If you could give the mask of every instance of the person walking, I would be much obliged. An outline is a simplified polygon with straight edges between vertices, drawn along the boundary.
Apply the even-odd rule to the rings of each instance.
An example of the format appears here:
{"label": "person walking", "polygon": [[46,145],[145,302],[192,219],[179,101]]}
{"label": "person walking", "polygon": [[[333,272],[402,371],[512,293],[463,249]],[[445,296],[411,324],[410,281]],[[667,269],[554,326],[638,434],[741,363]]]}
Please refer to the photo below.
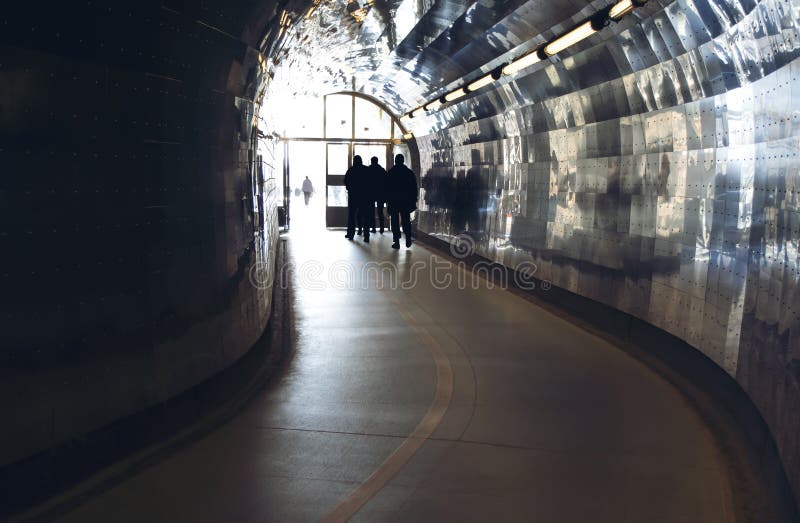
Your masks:
{"label": "person walking", "polygon": [[[378,162],[378,157],[372,157],[369,169],[373,195],[373,200],[371,204],[377,211],[378,222],[380,229],[380,233],[383,234],[385,227],[384,205],[386,201],[386,197],[388,181],[388,176],[386,171]],[[372,232],[376,232],[375,227],[373,222]],[[374,214],[375,210],[370,210],[370,214]]]}
{"label": "person walking", "polygon": [[359,227],[363,227],[364,241],[369,243],[369,230],[368,226],[364,221],[364,214],[365,200],[370,199],[370,193],[367,167],[363,165],[363,161],[360,155],[356,155],[353,159],[353,164],[347,171],[345,175],[345,184],[348,196],[348,214],[347,231],[345,237],[350,240],[354,238],[356,226],[358,221]]}
{"label": "person walking", "polygon": [[405,165],[405,160],[403,154],[396,154],[395,159],[395,165],[388,171],[389,189],[389,210],[394,242],[391,248],[399,250],[400,230],[400,222],[402,222],[402,229],[406,239],[406,247],[410,247],[412,243],[412,237],[410,213],[416,209],[418,196],[418,189],[416,177],[412,170]]}
{"label": "person walking", "polygon": [[309,202],[311,196],[314,191],[312,183],[307,175],[303,182],[302,187],[302,191],[304,195],[305,206],[308,206]]}
{"label": "person walking", "polygon": [[362,165],[358,171],[356,177],[356,182],[359,187],[359,208],[358,212],[359,224],[359,230],[363,230],[363,238],[365,243],[369,243],[371,229],[374,233],[374,205],[375,200],[374,191],[374,187],[371,179],[369,167]]}

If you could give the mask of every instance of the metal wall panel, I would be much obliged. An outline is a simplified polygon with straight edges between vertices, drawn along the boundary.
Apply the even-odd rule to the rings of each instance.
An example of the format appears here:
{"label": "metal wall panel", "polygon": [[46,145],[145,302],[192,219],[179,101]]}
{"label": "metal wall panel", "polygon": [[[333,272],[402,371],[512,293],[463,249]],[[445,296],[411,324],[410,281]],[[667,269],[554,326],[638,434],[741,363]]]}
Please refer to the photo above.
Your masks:
{"label": "metal wall panel", "polygon": [[800,487],[799,418],[784,409],[800,405],[800,298],[798,246],[800,242],[800,94],[798,40],[800,0],[737,1],[673,2],[605,41],[544,65],[526,74],[413,123],[421,151],[423,186],[434,182],[454,195],[441,199],[428,192],[418,221],[421,230],[447,240],[469,235],[479,254],[514,267],[523,261],[536,263],[538,278],[637,316],[687,341],[740,381],[772,427],[795,488]]}
{"label": "metal wall panel", "polygon": [[[788,414],[800,406],[800,293],[798,289],[800,86],[797,81],[800,64],[800,0],[652,0],[626,18],[564,52],[426,116],[414,118],[411,126],[422,154],[419,228],[444,239],[469,235],[482,255],[513,267],[522,262],[535,262],[539,278],[644,319],[687,341],[737,379],[754,400],[774,432],[796,492],[800,493],[800,418]],[[321,3],[312,16],[297,15],[298,23],[272,51],[282,58],[268,87],[269,100],[304,91],[329,92],[345,88],[373,95],[399,114],[409,111],[535,47],[609,4],[609,0],[549,2],[538,0],[487,2],[393,0],[373,7],[361,25],[347,15],[345,0]]]}

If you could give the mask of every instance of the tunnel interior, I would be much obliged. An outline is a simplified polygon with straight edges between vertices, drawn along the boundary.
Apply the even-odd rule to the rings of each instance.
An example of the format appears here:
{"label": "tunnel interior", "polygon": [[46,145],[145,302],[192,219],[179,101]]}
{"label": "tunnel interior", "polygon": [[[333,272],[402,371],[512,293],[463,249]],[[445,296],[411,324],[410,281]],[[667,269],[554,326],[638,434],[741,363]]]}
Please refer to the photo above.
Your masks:
{"label": "tunnel interior", "polygon": [[[416,225],[421,235],[453,244],[467,244],[476,255],[511,269],[534,266],[536,280],[598,303],[653,326],[694,348],[738,384],[769,430],[751,436],[764,449],[773,444],[795,501],[800,500],[800,294],[799,290],[800,190],[798,84],[800,4],[793,0],[653,0],[635,3],[619,20],[608,20],[610,2],[351,0],[98,2],[15,4],[0,12],[0,197],[3,304],[2,404],[10,422],[3,431],[0,466],[14,465],[174,397],[233,364],[256,343],[270,319],[273,273],[251,269],[274,266],[284,188],[283,125],[300,99],[352,92],[374,100],[399,119],[405,137],[389,136],[395,146],[406,146],[421,187]],[[549,56],[545,47],[601,13],[604,21],[587,37]],[[445,97],[489,74],[491,81],[455,99]],[[533,64],[507,75],[502,68],[528,55]]]}

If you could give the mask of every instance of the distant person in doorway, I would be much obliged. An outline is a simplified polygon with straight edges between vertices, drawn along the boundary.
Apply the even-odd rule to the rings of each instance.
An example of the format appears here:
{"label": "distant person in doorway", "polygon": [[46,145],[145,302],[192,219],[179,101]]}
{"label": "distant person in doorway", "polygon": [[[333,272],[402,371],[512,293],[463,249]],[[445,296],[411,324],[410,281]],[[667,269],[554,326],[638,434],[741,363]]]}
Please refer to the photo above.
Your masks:
{"label": "distant person in doorway", "polygon": [[304,197],[305,205],[308,206],[312,193],[313,195],[314,189],[312,183],[307,175],[302,185],[302,190]]}
{"label": "distant person in doorway", "polygon": [[[372,157],[369,169],[369,173],[372,190],[372,201],[369,205],[374,207],[377,211],[378,222],[381,234],[383,234],[385,229],[385,222],[384,205],[386,201],[387,188],[388,184],[388,176],[386,171],[378,162],[378,157]],[[372,232],[376,232],[375,227],[373,222]],[[374,214],[375,211],[371,209],[369,214]]]}
{"label": "distant person in doorway", "polygon": [[367,167],[363,165],[363,159],[357,154],[353,159],[353,164],[347,171],[345,175],[345,184],[348,195],[348,218],[346,238],[352,240],[354,236],[357,223],[361,230],[363,226],[364,242],[369,243],[369,222],[366,221],[365,211],[366,203],[370,200],[369,179],[368,180],[369,173]]}
{"label": "distant person in doorway", "polygon": [[389,210],[394,242],[391,248],[400,249],[400,222],[402,222],[402,230],[405,235],[406,247],[410,247],[412,243],[412,237],[410,213],[417,208],[418,188],[415,174],[405,164],[405,159],[401,153],[395,156],[395,165],[388,171],[389,191]]}

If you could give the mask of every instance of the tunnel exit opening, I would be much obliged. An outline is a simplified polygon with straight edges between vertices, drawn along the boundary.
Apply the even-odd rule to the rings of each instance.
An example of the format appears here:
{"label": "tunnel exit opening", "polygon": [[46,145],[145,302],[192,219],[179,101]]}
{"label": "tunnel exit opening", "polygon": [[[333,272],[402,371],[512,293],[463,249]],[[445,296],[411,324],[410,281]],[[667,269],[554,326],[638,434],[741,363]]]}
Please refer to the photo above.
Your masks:
{"label": "tunnel exit opening", "polygon": [[409,148],[403,137],[405,131],[396,117],[382,104],[359,93],[345,92],[316,97],[297,97],[277,111],[276,117],[281,123],[281,137],[285,159],[284,163],[284,208],[290,229],[305,232],[330,228],[344,228],[347,224],[347,194],[344,177],[355,155],[360,155],[365,164],[369,164],[370,158],[377,157],[379,163],[387,169],[391,168],[395,154],[403,154],[409,158]]}

